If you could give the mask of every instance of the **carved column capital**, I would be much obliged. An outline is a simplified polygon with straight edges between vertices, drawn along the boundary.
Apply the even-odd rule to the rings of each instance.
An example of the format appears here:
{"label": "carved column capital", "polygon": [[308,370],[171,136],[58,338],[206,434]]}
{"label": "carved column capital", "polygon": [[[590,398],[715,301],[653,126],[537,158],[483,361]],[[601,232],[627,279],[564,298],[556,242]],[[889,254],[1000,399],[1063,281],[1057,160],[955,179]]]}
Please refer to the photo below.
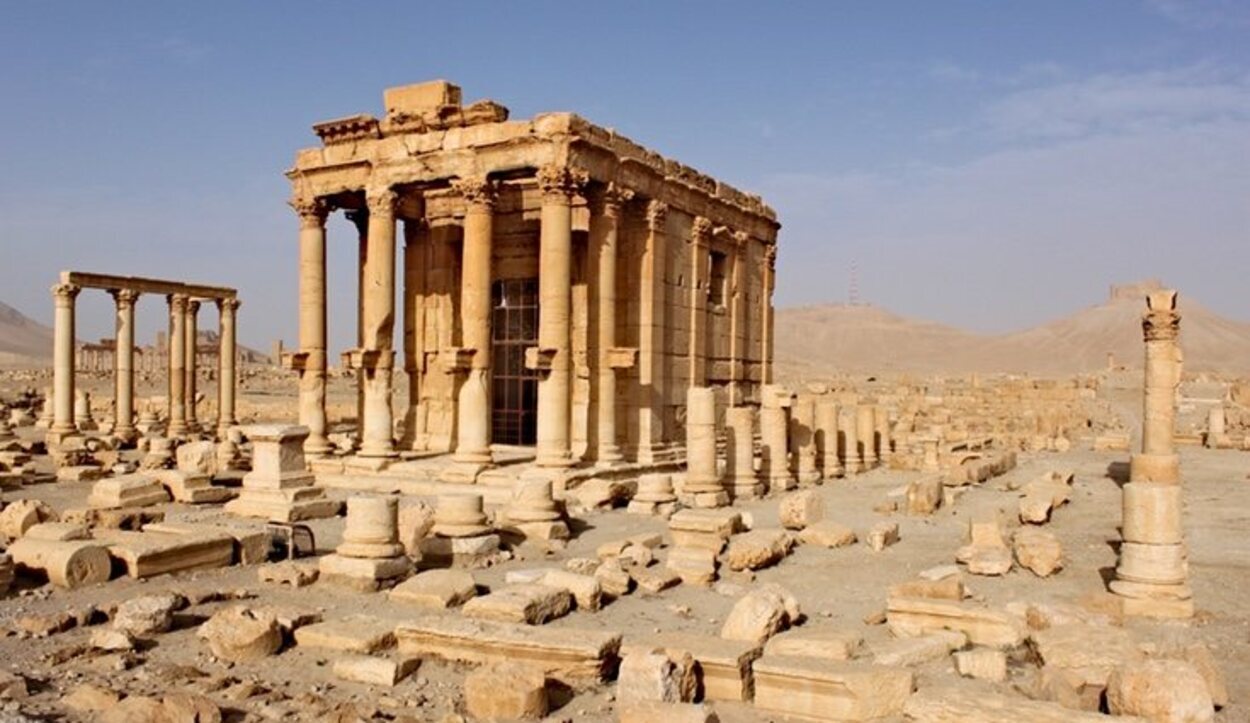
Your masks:
{"label": "carved column capital", "polygon": [[601,196],[602,211],[604,215],[615,219],[620,217],[622,206],[632,200],[635,195],[634,191],[612,182],[603,189]]}
{"label": "carved column capital", "polygon": [[732,238],[736,249],[740,252],[744,249],[749,241],[749,234],[742,231],[737,231],[732,234]]}
{"label": "carved column capital", "polygon": [[187,313],[191,316],[195,316],[199,311],[201,307],[201,302],[197,300],[188,299],[186,306]]}
{"label": "carved column capital", "polygon": [[775,271],[777,253],[777,249],[776,245],[768,245],[765,249],[765,257],[770,271]]}
{"label": "carved column capital", "polygon": [[323,228],[330,209],[328,204],[322,198],[313,198],[295,198],[288,202],[293,209],[298,214],[301,228]]}
{"label": "carved column capital", "polygon": [[470,210],[483,211],[492,211],[496,203],[498,194],[498,183],[483,176],[472,176],[453,180],[451,185],[453,189],[463,197]]}
{"label": "carved column capital", "polygon": [[537,182],[545,201],[550,201],[567,203],[576,195],[582,192],[589,179],[589,174],[585,169],[560,165],[545,165],[538,169],[536,176]]}
{"label": "carved column capital", "polygon": [[1179,333],[1180,314],[1176,312],[1177,293],[1171,289],[1147,293],[1147,310],[1143,315],[1143,330],[1145,341],[1169,341],[1178,339]]}
{"label": "carved column capital", "polygon": [[370,215],[393,216],[398,195],[390,186],[378,186],[366,189],[366,202]]}
{"label": "carved column capital", "polygon": [[59,302],[72,302],[80,292],[82,287],[71,283],[60,282],[52,286],[50,290],[55,300]]}
{"label": "carved column capital", "polygon": [[132,289],[114,289],[107,292],[114,298],[117,308],[122,309],[127,309],[132,308],[140,296],[140,292]]}
{"label": "carved column capital", "polygon": [[215,300],[219,312],[224,313],[229,312],[232,316],[240,307],[242,302],[239,299],[231,297],[233,298],[219,298]]}
{"label": "carved column capital", "polygon": [[689,241],[696,245],[706,245],[713,231],[713,225],[709,218],[701,216],[697,216],[692,224]]}
{"label": "carved column capital", "polygon": [[648,227],[650,231],[656,232],[664,230],[666,220],[669,208],[667,204],[661,201],[652,199],[648,204],[647,215]]}
{"label": "carved column capital", "polygon": [[183,294],[171,294],[167,298],[171,311],[177,314],[184,314],[186,313],[189,300],[187,296]]}

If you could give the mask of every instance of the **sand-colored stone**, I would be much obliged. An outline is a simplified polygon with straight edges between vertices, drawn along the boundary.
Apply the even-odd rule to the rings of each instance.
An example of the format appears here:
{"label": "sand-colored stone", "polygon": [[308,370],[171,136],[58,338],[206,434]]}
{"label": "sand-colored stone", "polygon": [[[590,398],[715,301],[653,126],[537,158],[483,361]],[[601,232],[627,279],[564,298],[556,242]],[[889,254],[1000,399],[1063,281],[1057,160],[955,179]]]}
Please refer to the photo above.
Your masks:
{"label": "sand-colored stone", "polygon": [[303,647],[320,648],[365,654],[373,653],[394,646],[396,638],[394,624],[366,615],[353,615],[343,618],[304,626],[295,631],[296,644]]}
{"label": "sand-colored stone", "polygon": [[1205,723],[1215,720],[1215,707],[1205,681],[1196,668],[1187,662],[1175,660],[1149,660],[1129,663],[1117,667],[1108,678],[1106,697],[1108,709],[1113,715],[1140,716],[1154,723]]}
{"label": "sand-colored stone", "polygon": [[836,662],[807,657],[765,656],[754,663],[755,705],[760,710],[807,719],[846,721],[865,721],[900,714],[914,686],[913,674],[906,670],[855,662]]}
{"label": "sand-colored stone", "polygon": [[239,663],[253,662],[274,654],[282,647],[282,634],[276,617],[270,613],[243,606],[232,606],[217,612],[197,629],[197,636],[205,640],[214,656],[227,661]]}
{"label": "sand-colored stone", "polygon": [[444,609],[459,606],[477,594],[477,587],[473,577],[469,572],[458,570],[427,570],[401,583],[390,591],[389,599],[396,602],[411,604],[434,609]]}
{"label": "sand-colored stone", "polygon": [[628,644],[644,648],[661,648],[671,656],[679,657],[689,655],[697,665],[694,671],[703,700],[708,701],[722,700],[739,702],[751,699],[753,693],[752,662],[761,655],[761,647],[750,641],[727,640],[723,638],[687,633],[666,632],[643,637]]}
{"label": "sand-colored stone", "polygon": [[793,530],[801,530],[824,519],[825,511],[823,500],[815,490],[802,490],[784,495],[778,502],[778,509],[780,522],[783,527]]}
{"label": "sand-colored stone", "polygon": [[806,625],[782,632],[770,638],[764,648],[764,653],[771,656],[790,656],[813,657],[836,661],[846,661],[856,656],[863,644],[863,637],[858,633],[850,630],[833,628],[826,629],[814,628]]}
{"label": "sand-colored stone", "polygon": [[95,536],[98,541],[107,546],[111,556],[122,561],[129,576],[135,578],[145,578],[174,572],[221,567],[231,565],[235,558],[235,543],[233,538],[226,533],[176,534],[156,532],[133,532],[121,530],[97,530]]}
{"label": "sand-colored stone", "polygon": [[502,587],[486,595],[474,597],[463,604],[462,611],[465,616],[481,620],[539,625],[569,613],[573,606],[573,597],[567,589],[540,584],[516,584]]}
{"label": "sand-colored stone", "polygon": [[1020,644],[1024,639],[1025,634],[1024,625],[1011,615],[970,602],[924,598],[890,597],[887,602],[887,617],[890,628],[897,636],[914,636],[937,630],[951,630],[964,633],[973,644],[999,648],[1010,648]]}
{"label": "sand-colored stone", "polygon": [[393,687],[414,672],[419,667],[420,659],[415,657],[401,658],[386,658],[367,655],[349,655],[335,660],[332,670],[335,676],[341,679],[353,682],[386,687]]}
{"label": "sand-colored stone", "polygon": [[13,562],[20,567],[36,570],[45,575],[53,585],[68,589],[74,589],[107,581],[111,575],[111,560],[107,548],[101,544],[84,540],[49,540],[28,537],[12,542],[7,551]]}
{"label": "sand-colored stone", "polygon": [[546,687],[546,678],[541,669],[522,665],[511,664],[482,667],[465,677],[464,690],[465,709],[474,719],[485,721],[536,720],[545,716],[550,708]]}

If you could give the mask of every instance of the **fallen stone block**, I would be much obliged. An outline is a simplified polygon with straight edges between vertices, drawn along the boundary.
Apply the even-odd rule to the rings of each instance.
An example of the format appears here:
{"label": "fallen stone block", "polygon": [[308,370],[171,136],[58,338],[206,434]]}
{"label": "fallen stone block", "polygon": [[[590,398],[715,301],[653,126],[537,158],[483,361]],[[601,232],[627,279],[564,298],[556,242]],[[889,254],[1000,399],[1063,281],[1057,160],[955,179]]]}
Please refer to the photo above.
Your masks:
{"label": "fallen stone block", "polygon": [[666,564],[667,569],[680,576],[682,582],[693,585],[708,586],[715,582],[719,565],[717,553],[704,547],[674,547],[669,552]]}
{"label": "fallen stone block", "polygon": [[914,687],[913,674],[907,670],[854,662],[835,662],[807,657],[765,656],[754,663],[755,705],[759,710],[813,720],[866,721],[900,714]]}
{"label": "fallen stone block", "polygon": [[619,559],[614,558],[603,561],[595,568],[593,575],[599,582],[604,595],[615,598],[627,595],[632,590],[633,580],[628,572],[622,565]]}
{"label": "fallen stone block", "polygon": [[410,657],[395,659],[363,655],[351,655],[335,661],[332,669],[335,676],[347,681],[388,687],[392,687],[414,672],[420,664],[420,658]]}
{"label": "fallen stone block", "polygon": [[1005,651],[989,648],[978,647],[970,650],[954,652],[956,670],[961,676],[994,682],[1004,682],[1007,678],[1007,657]]}
{"label": "fallen stone block", "polygon": [[932,514],[943,504],[943,485],[941,476],[926,476],[911,482],[908,486],[906,492],[906,513],[911,516],[927,516]]}
{"label": "fallen stone block", "polygon": [[545,676],[540,669],[519,665],[498,665],[475,670],[466,677],[464,685],[465,709],[474,719],[486,721],[523,720],[537,720],[547,715],[549,707]]}
{"label": "fallen stone block", "polygon": [[801,628],[794,628],[771,637],[764,648],[764,654],[772,656],[789,656],[812,657],[835,661],[844,661],[852,659],[859,651],[863,643],[862,636],[853,631],[836,629],[809,629],[805,626]]}
{"label": "fallen stone block", "polygon": [[629,573],[639,590],[651,594],[657,594],[662,591],[680,584],[683,578],[674,571],[655,566],[648,568],[630,568]]}
{"label": "fallen stone block", "polygon": [[743,529],[741,513],[725,509],[684,509],[677,512],[670,518],[668,527],[674,545],[678,547],[692,547],[708,549],[719,554],[725,543],[733,534]]}
{"label": "fallen stone block", "polygon": [[[908,699],[903,708],[907,720],[919,723],[1016,723],[1024,720],[1030,723],[1109,723],[1108,717],[1095,713],[1083,713],[1049,703],[992,693],[982,689],[970,690],[953,686],[922,687]],[[1114,719],[1115,723],[1131,723],[1125,719]]]}
{"label": "fallen stone block", "polygon": [[1016,562],[1040,577],[1047,577],[1062,569],[1064,563],[1062,547],[1057,537],[1052,533],[1032,527],[1018,529],[1013,537],[1013,546]]}
{"label": "fallen stone block", "polygon": [[95,713],[107,710],[116,705],[120,699],[120,693],[95,685],[83,683],[76,686],[66,695],[60,699],[60,704],[69,710],[82,714]]}
{"label": "fallen stone block", "polygon": [[728,566],[735,571],[762,569],[778,563],[788,555],[794,544],[794,537],[784,529],[758,529],[732,537],[725,555]]}
{"label": "fallen stone block", "polygon": [[186,605],[186,601],[181,596],[169,593],[148,595],[127,599],[120,604],[112,619],[112,624],[115,629],[123,631],[135,636],[142,636],[170,631],[174,621],[173,613]]}
{"label": "fallen stone block", "polygon": [[830,548],[835,548],[847,546],[855,543],[857,539],[855,532],[846,526],[829,521],[822,521],[809,526],[804,529],[797,535],[801,543]]}
{"label": "fallen stone block", "polygon": [[420,559],[420,567],[424,569],[437,569],[450,567],[468,569],[483,567],[499,553],[501,538],[496,534],[484,534],[471,537],[444,537],[435,535],[424,538],[421,542]]}
{"label": "fallen stone block", "polygon": [[896,597],[890,597],[887,601],[887,622],[892,632],[901,637],[917,636],[938,630],[951,630],[964,633],[972,644],[998,648],[1012,648],[1022,643],[1025,636],[1024,624],[1009,614],[970,603],[949,600]]}
{"label": "fallen stone block", "polygon": [[718,723],[719,717],[711,708],[702,704],[675,703],[646,701],[637,701],[625,706],[620,707],[618,711],[618,723],[656,723],[660,720],[664,723]]}
{"label": "fallen stone block", "polygon": [[445,609],[460,606],[477,595],[477,587],[473,576],[467,571],[446,569],[424,571],[396,586],[389,594],[389,600],[435,609]]}
{"label": "fallen stone block", "polygon": [[1192,664],[1178,660],[1149,660],[1126,663],[1115,668],[1108,679],[1106,693],[1108,709],[1113,715],[1136,715],[1155,723],[1207,723],[1215,719],[1215,707],[1205,680]]}
{"label": "fallen stone block", "polygon": [[109,509],[143,507],[170,502],[170,497],[164,487],[151,476],[142,474],[135,474],[103,479],[95,483],[87,501],[89,507],[99,509]]}
{"label": "fallen stone block", "polygon": [[869,648],[875,664],[887,666],[916,666],[948,657],[952,652],[967,647],[967,638],[964,634],[951,631],[939,630],[916,637],[894,639],[870,644]]}
{"label": "fallen stone block", "polygon": [[797,622],[800,616],[797,603],[791,594],[776,585],[766,585],[749,593],[738,601],[731,610],[721,630],[721,637],[730,640],[739,640],[761,645],[768,640],[771,636]]}
{"label": "fallen stone block", "polygon": [[784,528],[792,530],[801,530],[824,519],[825,512],[823,500],[815,490],[803,490],[797,492],[789,493],[782,497],[779,503],[779,517],[780,523]]}
{"label": "fallen stone block", "polygon": [[923,598],[962,601],[967,594],[961,578],[957,575],[952,577],[945,577],[935,580],[918,579],[896,584],[890,587],[888,593],[889,597],[912,598]]}
{"label": "fallen stone block", "polygon": [[760,656],[761,648],[755,643],[687,633],[661,633],[645,637],[622,648],[623,651],[635,647],[665,650],[670,657],[680,657],[688,654],[697,664],[694,671],[699,693],[695,698],[710,701],[720,700],[740,702],[750,700],[753,694],[752,662]]}
{"label": "fallen stone block", "polygon": [[0,511],[0,534],[9,539],[13,540],[23,537],[29,529],[41,523],[52,521],[57,519],[56,513],[45,503],[39,500],[24,499],[11,502]]}
{"label": "fallen stone block", "polygon": [[462,611],[465,616],[478,619],[538,625],[567,614],[572,609],[573,597],[566,589],[537,584],[519,584],[506,586],[483,596],[475,597],[462,605]]}
{"label": "fallen stone block", "polygon": [[241,606],[233,606],[217,612],[197,629],[197,636],[207,643],[214,656],[230,662],[252,662],[274,654],[282,647],[282,634],[276,617],[270,613]]}
{"label": "fallen stone block", "polygon": [[294,634],[296,644],[303,647],[320,648],[367,654],[388,648],[395,644],[395,632],[393,624],[367,615],[354,615],[343,618],[300,627]]}
{"label": "fallen stone block", "polygon": [[194,537],[215,537],[225,534],[234,540],[234,563],[245,565],[258,564],[268,561],[272,543],[271,534],[262,526],[232,521],[208,523],[168,522],[162,521],[149,524],[143,527],[143,532],[172,534]]}
{"label": "fallen stone block", "polygon": [[1071,495],[1071,486],[1074,476],[1072,472],[1058,472],[1052,471],[1026,484],[1022,489],[1022,496],[1019,502],[1019,517],[1022,522],[1041,525],[1049,520],[1052,510],[1068,502]]}
{"label": "fallen stone block", "polygon": [[620,633],[564,627],[558,629],[451,616],[426,615],[415,621],[400,624],[395,631],[401,653],[420,656],[432,656],[455,662],[486,665],[514,662],[534,667],[544,672],[547,676],[579,690],[605,682],[615,673],[621,640]]}
{"label": "fallen stone block", "polygon": [[663,648],[650,648],[627,644],[621,651],[621,661],[616,684],[616,701],[621,705],[642,701],[667,702],[690,702],[694,697],[697,685],[694,659],[688,652],[670,652]]}
{"label": "fallen stone block", "polygon": [[874,551],[879,552],[890,546],[896,544],[899,540],[899,527],[897,523],[893,522],[881,522],[874,525],[869,531],[866,538],[867,545]]}
{"label": "fallen stone block", "polygon": [[320,581],[362,592],[373,592],[392,587],[412,574],[413,562],[405,555],[387,558],[367,558],[349,557],[337,554],[323,555],[319,560]]}
{"label": "fallen stone block", "polygon": [[217,504],[236,498],[238,491],[234,489],[214,486],[210,476],[205,473],[176,470],[152,470],[147,473],[156,479],[168,492],[174,501],[189,504]]}
{"label": "fallen stone block", "polygon": [[313,561],[302,561],[289,560],[260,566],[257,571],[259,581],[277,584],[285,584],[295,588],[300,588],[313,584],[318,579],[320,572],[317,563]]}
{"label": "fallen stone block", "polygon": [[224,533],[174,534],[151,532],[133,532],[117,530],[96,530],[96,536],[99,542],[106,544],[110,555],[123,562],[130,577],[139,578],[190,570],[224,567],[232,564],[235,555],[233,538]]}
{"label": "fallen stone block", "polygon": [[596,611],[602,607],[603,599],[603,589],[598,579],[590,575],[583,575],[561,570],[547,570],[539,580],[540,584],[566,590],[573,598],[577,610]]}
{"label": "fallen stone block", "polygon": [[41,522],[26,530],[24,537],[36,540],[59,541],[81,541],[91,539],[90,531],[84,524],[71,522]]}

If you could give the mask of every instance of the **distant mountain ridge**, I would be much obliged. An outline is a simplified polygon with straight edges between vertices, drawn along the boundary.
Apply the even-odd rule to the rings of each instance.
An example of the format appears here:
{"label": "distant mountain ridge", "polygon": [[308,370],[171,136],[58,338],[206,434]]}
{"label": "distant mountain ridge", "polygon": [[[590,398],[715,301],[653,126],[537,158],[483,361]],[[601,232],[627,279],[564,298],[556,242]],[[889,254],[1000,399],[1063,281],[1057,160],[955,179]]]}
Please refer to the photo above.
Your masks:
{"label": "distant mountain ridge", "polygon": [[[779,364],[858,373],[887,372],[930,373],[1009,372],[1056,376],[1106,369],[1109,352],[1118,366],[1141,367],[1143,354],[1141,318],[1146,290],[1162,287],[1158,281],[1112,286],[1108,301],[1027,330],[997,335],[982,335],[927,321],[909,319],[876,307],[839,304],[781,308],[776,313],[776,356]],[[1181,314],[1181,344],[1187,370],[1250,375],[1250,323],[1228,320],[1208,309],[1181,291],[1178,307]]]}
{"label": "distant mountain ridge", "polygon": [[9,366],[18,366],[43,364],[50,359],[53,340],[53,330],[27,317],[16,309],[0,301],[0,365]]}

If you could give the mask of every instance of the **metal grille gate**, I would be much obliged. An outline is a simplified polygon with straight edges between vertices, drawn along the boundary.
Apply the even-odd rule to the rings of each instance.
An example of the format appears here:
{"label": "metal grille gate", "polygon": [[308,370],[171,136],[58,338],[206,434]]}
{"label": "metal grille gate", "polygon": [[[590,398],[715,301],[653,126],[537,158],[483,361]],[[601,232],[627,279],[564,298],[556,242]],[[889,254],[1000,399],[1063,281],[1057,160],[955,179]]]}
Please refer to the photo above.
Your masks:
{"label": "metal grille gate", "polygon": [[492,286],[492,441],[499,444],[536,445],[538,371],[525,368],[525,350],[538,343],[538,279],[497,280]]}

